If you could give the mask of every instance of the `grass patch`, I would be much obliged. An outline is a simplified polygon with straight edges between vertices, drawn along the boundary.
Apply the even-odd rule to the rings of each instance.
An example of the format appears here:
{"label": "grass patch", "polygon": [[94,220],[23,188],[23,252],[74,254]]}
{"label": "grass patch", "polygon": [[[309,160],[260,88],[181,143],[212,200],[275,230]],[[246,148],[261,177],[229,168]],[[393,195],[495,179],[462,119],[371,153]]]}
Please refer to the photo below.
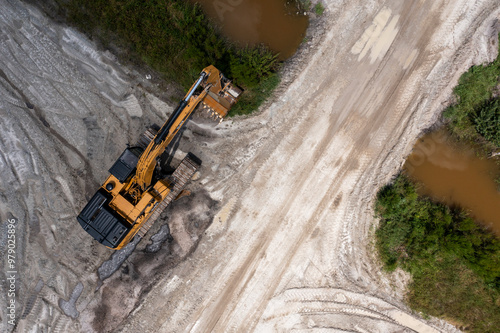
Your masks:
{"label": "grass patch", "polygon": [[444,113],[444,117],[450,120],[448,127],[452,133],[461,140],[474,144],[481,143],[485,145],[487,150],[491,150],[500,147],[500,137],[499,126],[489,126],[487,123],[495,121],[498,123],[498,115],[494,117],[494,111],[485,111],[485,108],[492,107],[493,89],[499,84],[500,72],[500,51],[499,56],[491,63],[487,65],[480,65],[471,67],[468,72],[464,73],[459,79],[459,83],[454,89],[454,93],[457,98],[457,103],[446,109]]}
{"label": "grass patch", "polygon": [[325,8],[321,2],[316,3],[313,8],[311,0],[298,0],[297,3],[301,11],[309,12],[312,8],[313,11],[316,15],[321,16],[324,12]]}
{"label": "grass patch", "polygon": [[319,16],[321,16],[323,14],[325,9],[321,2],[319,2],[315,5],[314,10],[315,14]]}
{"label": "grass patch", "polygon": [[463,211],[451,208],[418,195],[414,185],[405,175],[399,175],[395,182],[379,190],[375,207],[376,214],[380,219],[380,225],[376,232],[376,245],[385,268],[390,271],[399,266],[412,274],[412,282],[409,286],[408,302],[413,309],[431,315],[448,319],[461,324],[463,328],[475,332],[495,332],[500,325],[500,241],[490,232],[478,225]]}
{"label": "grass patch", "polygon": [[493,143],[496,147],[500,147],[500,99],[492,99],[485,102],[482,106],[478,108],[473,120],[475,127],[477,133],[478,133],[489,142]]}
{"label": "grass patch", "polygon": [[[226,40],[205,15],[198,4],[194,5],[186,0],[149,0],[145,2],[137,0],[56,0],[60,9],[59,14],[69,23],[101,43],[106,47],[129,51],[119,57],[123,60],[131,60],[135,62],[143,62],[163,75],[165,79],[178,82],[184,89],[188,89],[204,67],[213,64],[246,91],[244,95],[250,95],[262,101],[271,94],[264,87],[269,87],[269,81],[276,82],[280,65],[276,55],[263,46],[240,48]],[[238,107],[238,113],[248,114],[261,105],[243,97]]]}

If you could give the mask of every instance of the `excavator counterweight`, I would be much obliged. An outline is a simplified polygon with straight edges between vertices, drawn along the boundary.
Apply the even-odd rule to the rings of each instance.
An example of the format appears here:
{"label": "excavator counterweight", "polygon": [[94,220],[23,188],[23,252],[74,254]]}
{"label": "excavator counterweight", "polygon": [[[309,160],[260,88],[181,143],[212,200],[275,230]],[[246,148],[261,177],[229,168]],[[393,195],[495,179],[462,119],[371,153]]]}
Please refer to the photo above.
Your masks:
{"label": "excavator counterweight", "polygon": [[159,163],[160,157],[196,108],[201,102],[216,120],[222,121],[230,109],[237,101],[242,91],[237,87],[213,66],[208,66],[203,71],[174,111],[160,129],[148,129],[140,139],[137,146],[126,148],[109,170],[110,175],[77,217],[79,224],[95,239],[109,248],[120,249],[131,241],[137,233],[142,238],[169,203],[178,196],[202,163],[197,157],[189,153],[169,177],[163,177]]}

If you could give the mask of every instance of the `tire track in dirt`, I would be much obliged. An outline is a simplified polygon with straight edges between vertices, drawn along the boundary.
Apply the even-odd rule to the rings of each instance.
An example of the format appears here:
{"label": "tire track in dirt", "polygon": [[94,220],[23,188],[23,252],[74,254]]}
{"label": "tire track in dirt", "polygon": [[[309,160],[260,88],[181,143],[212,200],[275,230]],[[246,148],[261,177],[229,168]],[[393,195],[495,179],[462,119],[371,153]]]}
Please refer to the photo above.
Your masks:
{"label": "tire track in dirt", "polygon": [[[136,266],[128,262],[126,272],[115,277],[98,292],[95,270],[110,254],[93,243],[75,224],[73,206],[83,203],[82,176],[70,172],[81,158],[75,149],[87,158],[98,180],[125,142],[138,135],[142,123],[162,116],[145,103],[141,89],[116,63],[70,29],[54,25],[35,10],[19,2],[2,0],[0,44],[4,77],[0,81],[22,94],[1,90],[5,102],[0,104],[0,112],[9,118],[0,142],[9,148],[0,154],[0,166],[7,166],[0,183],[19,186],[14,198],[0,197],[1,210],[19,212],[24,227],[27,278],[44,284],[33,302],[36,287],[23,282],[22,297],[32,309],[17,330],[92,331],[97,329],[90,324],[106,314],[99,327],[122,332],[238,331],[312,331],[324,329],[348,332],[425,330],[433,327],[452,332],[453,328],[435,320],[430,323],[409,316],[401,295],[405,276],[386,277],[374,261],[369,242],[373,222],[371,206],[375,192],[397,170],[419,132],[432,122],[461,72],[475,61],[491,58],[487,25],[499,16],[498,1],[409,1],[327,1],[322,40],[292,71],[298,75],[265,111],[251,118],[231,120],[216,130],[201,121],[186,131],[192,143],[181,142],[182,151],[194,149],[205,162],[200,181],[216,200],[235,202],[230,219],[211,236],[202,238],[197,249],[175,268],[173,256],[140,255]],[[386,15],[360,62],[351,50],[381,11]],[[80,318],[70,319],[58,303],[72,299]],[[39,109],[41,116],[18,113],[22,98]],[[136,306],[130,315],[114,302],[113,294],[124,295],[127,311]],[[166,259],[165,269],[147,262],[146,258]],[[60,135],[69,145],[50,146]],[[77,299],[71,298],[78,285],[84,288]],[[23,124],[19,133],[28,138],[16,139],[17,123]],[[83,140],[74,142],[68,139],[76,132]],[[143,113],[142,120],[132,116]],[[133,280],[138,276],[148,282]]]}
{"label": "tire track in dirt", "polygon": [[[319,325],[339,328],[357,328],[352,323],[359,321],[363,322],[373,320],[385,322],[391,325],[395,329],[411,328],[413,331],[438,333],[437,329],[428,327],[417,319],[412,320],[408,318],[411,323],[405,323],[401,321],[400,311],[397,306],[375,297],[335,288],[301,288],[297,289],[289,289],[271,300],[269,304],[276,303],[276,306],[269,306],[276,309],[269,315],[265,315],[256,330],[261,331],[271,331],[277,328],[276,321],[294,323],[287,328],[301,329],[301,324],[293,317],[298,313],[302,318],[303,324],[308,320],[317,321],[319,317],[326,319]],[[351,320],[351,324],[336,324],[337,316],[344,314],[358,318]],[[380,331],[373,327],[360,325],[371,332]]]}
{"label": "tire track in dirt", "polygon": [[[18,221],[17,244],[19,275],[17,282],[17,298],[19,321],[16,330],[20,332],[32,330],[78,332],[78,322],[61,309],[59,300],[69,300],[76,285],[83,291],[73,299],[76,315],[93,298],[97,280],[96,267],[109,256],[106,249],[96,247],[76,222],[75,216],[85,199],[85,192],[94,192],[97,186],[96,182],[109,166],[109,161],[117,155],[117,146],[124,147],[126,142],[124,123],[116,120],[125,120],[128,128],[140,121],[121,116],[129,110],[119,106],[122,98],[133,83],[114,62],[111,67],[104,63],[109,60],[96,50],[95,58],[87,58],[85,47],[96,48],[89,41],[48,20],[43,14],[22,2],[0,0],[0,83],[1,147],[0,212],[2,229],[7,218],[15,217]],[[84,120],[85,116],[95,116],[96,124],[106,132],[106,137],[87,135]],[[2,321],[1,330],[6,332],[14,329]],[[40,280],[43,284],[40,291],[30,282]],[[0,304],[5,304],[5,294],[1,294]],[[95,151],[94,156],[88,156],[89,150]]]}
{"label": "tire track in dirt", "polygon": [[[255,249],[249,252],[253,253],[258,252],[253,258],[262,258],[260,254],[268,248],[271,238],[276,232],[279,226],[277,225],[272,228],[268,227],[265,231],[268,240],[263,244],[261,241]],[[289,260],[294,256],[299,246],[302,242],[304,238],[309,236],[316,224],[311,225],[307,224],[299,234],[299,241],[292,240],[292,244],[298,244],[292,249],[286,252],[289,254]],[[235,283],[233,282],[228,285],[223,295],[219,300],[218,303],[220,303],[219,307],[224,308],[228,305],[228,292],[234,292],[239,294],[241,289],[244,289],[248,282],[249,277],[247,277],[243,288],[235,288]],[[313,170],[316,165],[315,161],[313,160],[309,162],[310,167],[299,177],[297,177],[302,186],[289,192],[290,193],[302,193],[303,191],[304,184],[308,184],[308,179],[305,179],[304,175],[313,175],[311,171]],[[209,312],[208,316],[211,320],[207,323],[202,322],[196,324],[210,331],[215,329],[215,324],[214,323],[222,314],[212,313]],[[323,144],[314,149],[320,152],[328,151],[325,147],[332,139],[334,133],[332,123],[326,132],[330,135],[321,139]],[[261,299],[268,299],[270,295],[273,293],[283,274],[283,272],[274,275],[273,277],[275,282],[274,285],[267,286],[270,291]],[[321,208],[313,215],[321,215],[325,208],[326,202],[331,202],[332,198],[329,196],[324,196],[322,201],[319,206]],[[243,277],[249,266],[248,259],[243,268],[243,275],[239,272],[235,274],[231,277],[232,281],[239,279],[244,281]],[[285,151],[292,156],[297,155],[296,152],[297,148],[290,149],[288,147],[282,150]],[[268,219],[274,221],[278,220],[279,221],[285,220],[284,214],[281,214]],[[288,205],[278,210],[280,211],[289,212],[290,208]],[[221,324],[217,322],[219,330],[223,327],[229,327],[225,322]],[[250,331],[252,327],[244,326],[240,326],[239,329],[243,329],[245,331]],[[312,127],[309,122],[304,122],[302,127]],[[341,173],[338,177],[342,180],[346,175]],[[392,94],[388,94],[386,98],[390,101]],[[279,165],[273,164],[271,168],[279,168]],[[253,324],[247,317],[246,319],[250,326]],[[272,174],[272,170],[268,170],[265,174]],[[283,266],[282,270],[287,267],[288,261]],[[364,87],[358,95],[363,95]],[[370,131],[365,129],[361,132],[365,133]],[[263,309],[257,311],[257,318],[260,311],[261,313]],[[231,305],[227,307],[232,309],[235,307]],[[352,106],[351,110],[355,110],[357,108]],[[263,246],[264,244],[264,250],[259,250]],[[298,139],[299,144],[303,142]],[[362,148],[358,150],[362,149],[363,145],[358,145]],[[297,138],[292,135],[291,133],[292,138]],[[302,129],[299,133],[303,133]],[[322,196],[318,193],[318,197]],[[288,180],[293,181],[293,178]],[[238,310],[231,310],[236,312]],[[309,133],[310,136],[313,133]],[[348,157],[347,160],[351,160]],[[248,316],[248,312],[245,314]],[[370,82],[373,78],[369,80]],[[317,223],[318,218],[316,218]],[[290,235],[287,236],[291,238]]]}

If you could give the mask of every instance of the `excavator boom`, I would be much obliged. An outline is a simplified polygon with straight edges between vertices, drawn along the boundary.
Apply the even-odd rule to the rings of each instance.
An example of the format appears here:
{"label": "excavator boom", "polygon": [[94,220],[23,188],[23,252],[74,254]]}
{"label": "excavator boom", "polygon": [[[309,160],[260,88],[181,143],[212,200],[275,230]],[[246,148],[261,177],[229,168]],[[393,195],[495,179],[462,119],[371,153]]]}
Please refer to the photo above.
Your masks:
{"label": "excavator boom", "polygon": [[195,82],[186,95],[150,143],[141,156],[137,165],[136,174],[130,186],[138,185],[143,191],[150,186],[156,163],[156,159],[161,156],[168,145],[173,139],[195,108],[207,93],[207,88],[199,95],[193,97],[194,93],[201,83],[208,75],[204,70],[200,75],[199,79]]}

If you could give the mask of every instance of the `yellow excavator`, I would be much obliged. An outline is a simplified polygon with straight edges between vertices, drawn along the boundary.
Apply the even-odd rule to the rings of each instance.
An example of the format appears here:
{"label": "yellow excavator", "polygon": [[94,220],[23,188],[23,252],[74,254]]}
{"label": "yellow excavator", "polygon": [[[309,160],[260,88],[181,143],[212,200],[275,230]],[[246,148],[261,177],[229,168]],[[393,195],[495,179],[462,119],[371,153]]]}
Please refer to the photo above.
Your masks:
{"label": "yellow excavator", "polygon": [[237,101],[242,91],[212,65],[203,69],[198,79],[192,86],[168,119],[159,130],[151,128],[144,133],[136,146],[126,148],[119,158],[109,170],[110,175],[77,217],[78,222],[93,238],[109,248],[118,250],[126,245],[137,235],[143,237],[169,203],[181,194],[184,187],[201,165],[201,161],[189,152],[170,176],[165,176],[161,169],[160,162],[161,156],[195,109],[201,103],[214,119],[222,121],[230,109]]}

